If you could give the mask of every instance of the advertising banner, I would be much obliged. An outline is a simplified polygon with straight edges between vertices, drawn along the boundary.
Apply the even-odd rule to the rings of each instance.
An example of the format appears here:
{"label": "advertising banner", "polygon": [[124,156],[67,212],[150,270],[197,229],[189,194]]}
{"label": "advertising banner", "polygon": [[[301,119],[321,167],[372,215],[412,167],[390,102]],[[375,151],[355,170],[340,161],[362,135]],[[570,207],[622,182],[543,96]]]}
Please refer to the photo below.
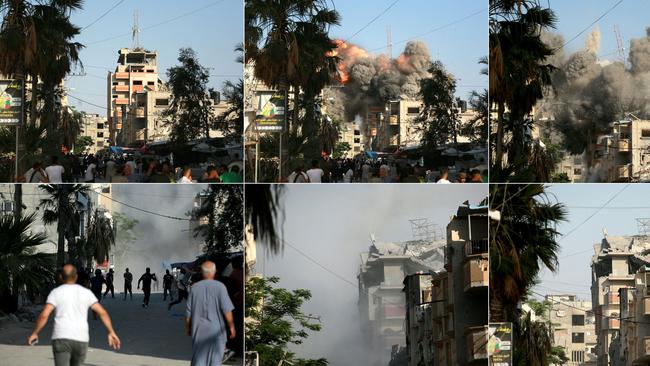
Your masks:
{"label": "advertising banner", "polygon": [[24,88],[24,84],[23,80],[0,80],[0,126],[21,125],[23,124]]}
{"label": "advertising banner", "polygon": [[513,334],[512,323],[489,323],[489,339],[488,344],[489,364],[493,366],[512,366],[512,358]]}
{"label": "advertising banner", "polygon": [[255,130],[258,132],[281,132],[284,130],[286,123],[286,92],[257,92],[257,108],[255,122]]}

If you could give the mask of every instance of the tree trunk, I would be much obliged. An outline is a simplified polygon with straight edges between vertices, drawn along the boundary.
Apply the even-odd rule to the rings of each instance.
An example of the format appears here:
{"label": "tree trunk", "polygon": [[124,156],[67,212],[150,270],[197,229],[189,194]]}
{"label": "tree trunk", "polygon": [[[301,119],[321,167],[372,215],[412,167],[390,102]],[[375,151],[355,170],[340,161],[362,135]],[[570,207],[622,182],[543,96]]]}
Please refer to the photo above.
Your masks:
{"label": "tree trunk", "polygon": [[57,226],[58,235],[57,252],[57,268],[61,268],[65,263],[65,231],[62,223],[61,222],[63,219],[60,214],[59,218],[59,222]]}
{"label": "tree trunk", "polygon": [[30,123],[31,127],[36,125],[37,110],[38,98],[37,100],[38,77],[34,72],[31,76],[32,80],[31,98],[30,105]]}
{"label": "tree trunk", "polygon": [[22,184],[15,184],[14,191],[14,216],[16,220],[22,217],[22,208],[23,204],[22,199]]}
{"label": "tree trunk", "polygon": [[497,130],[495,163],[494,165],[496,169],[501,169],[502,167],[503,150],[504,128],[504,115],[505,109],[504,105],[501,101],[498,105]]}
{"label": "tree trunk", "polygon": [[490,291],[489,304],[489,322],[505,322],[507,318],[505,314],[503,302],[501,296],[498,292],[494,291]]}

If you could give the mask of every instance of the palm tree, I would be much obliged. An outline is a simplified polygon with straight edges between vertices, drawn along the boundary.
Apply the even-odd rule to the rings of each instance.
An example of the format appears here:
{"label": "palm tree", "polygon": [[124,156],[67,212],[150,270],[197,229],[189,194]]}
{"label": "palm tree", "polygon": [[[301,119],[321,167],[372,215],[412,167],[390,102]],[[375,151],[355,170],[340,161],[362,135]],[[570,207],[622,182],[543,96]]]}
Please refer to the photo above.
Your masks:
{"label": "palm tree", "polygon": [[[512,134],[512,141],[517,142],[509,154],[513,158],[524,154],[522,142],[526,126],[524,120],[539,99],[543,97],[544,88],[551,84],[551,74],[555,67],[545,63],[546,59],[556,51],[550,48],[541,40],[541,32],[555,26],[556,17],[551,9],[542,8],[537,0],[490,0],[490,36],[489,89],[490,103],[497,106],[497,126],[493,170],[497,179],[507,179],[501,172],[503,166],[502,162],[505,149],[505,133],[506,127]],[[505,113],[507,107],[510,111],[507,120]]]}
{"label": "palm tree", "polygon": [[79,184],[61,184],[57,185],[40,185],[39,187],[43,192],[47,193],[50,197],[40,200],[39,208],[43,209],[42,219],[45,225],[57,224],[58,241],[57,242],[57,266],[62,266],[65,262],[65,243],[67,239],[70,255],[74,260],[78,260],[76,253],[75,242],[80,223],[80,219],[79,212],[82,207],[78,200],[78,195],[86,195],[90,188],[87,186]]}
{"label": "palm tree", "polygon": [[272,253],[277,253],[281,251],[283,247],[281,235],[276,225],[278,221],[278,216],[282,210],[279,200],[283,191],[282,185],[256,184],[244,184],[245,196],[245,224],[251,228],[255,240],[265,243]]}
{"label": "palm tree", "polygon": [[47,238],[45,234],[32,232],[32,226],[35,220],[35,215],[25,216],[4,215],[0,217],[0,310],[9,314],[17,310],[19,294],[23,294],[32,300],[46,289],[53,285],[55,274],[55,264],[53,256],[49,254],[36,252],[36,247],[47,243]]}
{"label": "palm tree", "polygon": [[516,308],[537,280],[540,270],[544,267],[553,272],[557,269],[558,263],[557,252],[559,248],[556,224],[566,219],[566,210],[562,204],[550,202],[542,184],[529,184],[527,185],[492,185],[490,196],[490,210],[500,211],[500,220],[490,220],[490,317],[493,322],[514,321]]}
{"label": "palm tree", "polygon": [[112,219],[104,214],[106,213],[95,208],[95,210],[88,223],[87,230],[86,241],[90,250],[88,250],[87,257],[92,256],[93,259],[100,263],[108,260],[111,249],[115,244],[115,230]]}

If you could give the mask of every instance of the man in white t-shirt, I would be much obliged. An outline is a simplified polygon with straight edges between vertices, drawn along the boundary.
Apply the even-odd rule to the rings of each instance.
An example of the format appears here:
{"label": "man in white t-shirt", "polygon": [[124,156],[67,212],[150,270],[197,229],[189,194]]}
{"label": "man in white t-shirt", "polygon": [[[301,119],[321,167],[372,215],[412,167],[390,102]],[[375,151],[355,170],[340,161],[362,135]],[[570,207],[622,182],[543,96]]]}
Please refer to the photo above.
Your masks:
{"label": "man in white t-shirt", "polygon": [[451,183],[448,178],[448,169],[444,168],[441,172],[439,180],[435,183],[442,184],[449,184]]}
{"label": "man in white t-shirt", "polygon": [[108,331],[108,345],[117,351],[120,347],[121,343],[113,328],[109,315],[92,292],[86,288],[76,284],[77,278],[76,268],[69,264],[64,266],[60,276],[63,284],[51,291],[46,301],[46,305],[37,320],[33,331],[28,340],[28,345],[35,345],[38,341],[38,335],[47,323],[51,313],[55,312],[52,336],[52,344],[55,366],[77,366],[83,364],[86,356],[89,339],[89,328],[87,320],[87,314],[89,307],[97,314]]}
{"label": "man in white t-shirt", "polygon": [[63,183],[63,175],[65,171],[64,167],[59,164],[57,156],[52,156],[51,160],[51,164],[45,169],[49,183],[55,184],[58,183]]}
{"label": "man in white t-shirt", "polygon": [[323,170],[319,168],[319,164],[317,160],[313,160],[312,163],[312,168],[308,170],[307,171],[306,173],[309,178],[309,182],[312,183],[321,183],[324,172]]}
{"label": "man in white t-shirt", "polygon": [[177,181],[177,183],[186,184],[192,184],[193,182],[192,176],[191,175],[192,171],[190,167],[185,167],[183,170],[181,178]]}
{"label": "man in white t-shirt", "polygon": [[85,177],[84,179],[86,183],[93,183],[95,182],[95,178],[97,171],[97,166],[95,160],[93,159],[94,160],[90,160],[85,173]]}

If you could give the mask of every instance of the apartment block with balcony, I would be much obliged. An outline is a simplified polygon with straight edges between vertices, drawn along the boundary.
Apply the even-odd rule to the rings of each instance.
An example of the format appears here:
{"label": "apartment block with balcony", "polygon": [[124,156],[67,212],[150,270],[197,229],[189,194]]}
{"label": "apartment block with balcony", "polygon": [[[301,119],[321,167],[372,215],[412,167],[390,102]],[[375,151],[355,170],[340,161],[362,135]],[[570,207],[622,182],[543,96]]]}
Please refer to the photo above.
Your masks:
{"label": "apartment block with balcony", "polygon": [[91,114],[83,113],[83,122],[80,136],[86,136],[91,138],[93,142],[91,146],[88,149],[88,153],[94,154],[102,150],[110,145],[110,134],[108,122],[106,118],[97,114]]}
{"label": "apartment block with balcony", "polygon": [[595,253],[591,261],[592,275],[592,306],[595,316],[595,329],[597,337],[596,353],[598,358],[597,366],[609,366],[612,342],[619,337],[621,329],[621,303],[620,290],[635,287],[635,273],[641,268],[650,263],[650,258],[645,253],[646,248],[650,245],[650,237],[641,235],[633,236],[610,236],[605,232],[601,243],[594,246]]}
{"label": "apartment block with balcony", "polygon": [[606,181],[616,182],[637,181],[650,181],[650,120],[642,120],[631,114],[625,119],[611,123],[609,132],[598,137],[597,145],[596,160],[601,165],[600,178]]}
{"label": "apartment block with balcony", "polygon": [[342,125],[341,132],[341,142],[346,142],[350,145],[350,150],[345,154],[344,158],[354,158],[358,154],[363,153],[363,148],[362,137],[360,127],[356,122],[349,122]]}
{"label": "apartment block with balcony", "polygon": [[565,365],[578,366],[596,365],[596,357],[595,350],[597,338],[595,328],[596,318],[593,311],[591,301],[585,301],[577,299],[575,295],[556,294],[546,296],[546,299],[551,305],[549,313],[549,321],[553,325],[554,345],[563,347],[569,360]]}
{"label": "apartment block with balcony", "polygon": [[614,366],[638,366],[650,364],[650,266],[643,266],[634,276],[634,282],[633,286],[620,289],[620,330],[619,334],[610,347],[610,357]]}

